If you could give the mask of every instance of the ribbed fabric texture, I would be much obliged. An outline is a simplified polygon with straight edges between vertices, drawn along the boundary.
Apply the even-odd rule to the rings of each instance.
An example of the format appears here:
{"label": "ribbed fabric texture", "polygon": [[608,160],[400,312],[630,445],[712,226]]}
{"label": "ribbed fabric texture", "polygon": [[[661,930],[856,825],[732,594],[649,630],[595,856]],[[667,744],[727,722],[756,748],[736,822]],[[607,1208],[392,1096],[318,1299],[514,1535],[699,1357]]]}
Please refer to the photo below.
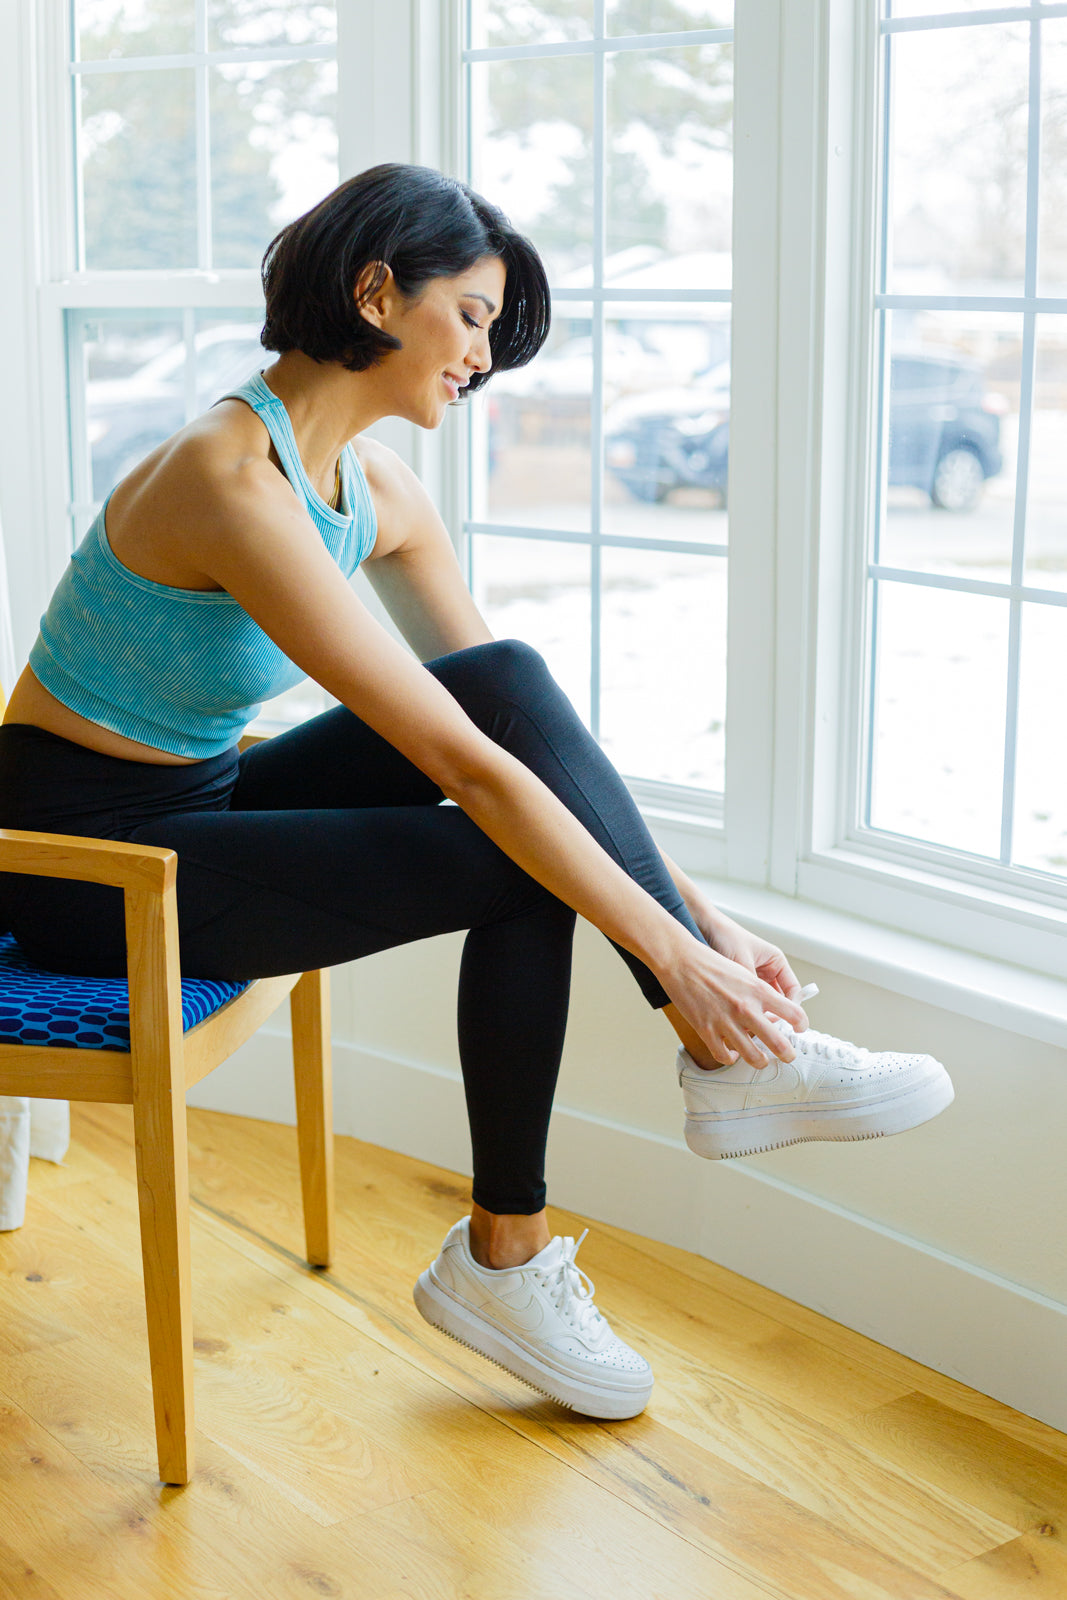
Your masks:
{"label": "ribbed fabric texture", "polygon": [[[28,662],[43,686],[72,710],[121,735],[190,759],[208,759],[233,746],[264,701],[296,685],[305,677],[228,593],[177,590],[137,576],[119,562],[107,542],[106,502],[56,588]],[[350,445],[341,453],[342,511],[332,510],[314,490],[304,470],[285,407],[258,373],[232,394],[246,402],[265,424],[287,477],[342,572],[349,577],[373,548],[377,530],[375,512],[365,477]]]}

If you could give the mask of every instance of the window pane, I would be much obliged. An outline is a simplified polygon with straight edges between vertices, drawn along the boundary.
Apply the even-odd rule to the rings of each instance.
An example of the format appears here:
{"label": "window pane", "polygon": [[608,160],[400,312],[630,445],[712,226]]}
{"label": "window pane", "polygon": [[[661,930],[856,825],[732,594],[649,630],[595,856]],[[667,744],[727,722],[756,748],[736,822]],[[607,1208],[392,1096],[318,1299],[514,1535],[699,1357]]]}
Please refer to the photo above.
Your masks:
{"label": "window pane", "polygon": [[220,397],[238,387],[249,377],[277,359],[262,347],[259,337],[263,322],[262,312],[249,313],[233,311],[198,315],[196,328],[193,412],[196,416],[211,407]]}
{"label": "window pane", "polygon": [[83,176],[85,264],[88,269],[183,268],[197,264],[194,75],[190,68],[85,75],[80,82],[81,123],[79,145]]}
{"label": "window pane", "polygon": [[1031,429],[1026,536],[1026,582],[1037,587],[1067,589],[1067,398],[1067,315],[1049,315],[1036,318],[1034,408]]}
{"label": "window pane", "polygon": [[729,306],[676,303],[664,306],[637,305],[620,307],[620,315],[607,320],[604,345],[605,410],[604,421],[604,529],[610,533],[725,543],[730,387],[730,331]]}
{"label": "window pane", "polygon": [[336,67],[333,62],[308,61],[283,64],[222,65],[210,71],[213,264],[222,267],[257,266],[269,241],[281,226],[323,198],[338,182],[337,139],[335,119]]}
{"label": "window pane", "polygon": [[541,652],[554,676],[588,725],[589,719],[591,613],[590,608],[590,549],[584,545],[481,535],[471,535],[471,592],[495,637],[523,639]]}
{"label": "window pane", "polygon": [[259,343],[262,315],[237,311],[199,315],[191,357],[183,337],[183,318],[180,312],[107,314],[72,312],[72,350],[82,349],[81,366],[72,368],[70,384],[84,383],[84,400],[91,465],[91,497],[101,501],[152,449],[271,359]]}
{"label": "window pane", "polygon": [[1059,606],[1025,605],[1023,611],[1016,789],[1014,858],[1020,865],[1067,876],[1067,741],[1053,731],[1062,725],[1063,686],[1067,679],[1067,609]]}
{"label": "window pane", "polygon": [[590,527],[591,453],[592,315],[590,306],[566,301],[558,303],[548,344],[529,366],[492,378],[484,401],[475,400],[472,416],[476,446],[473,459],[472,512],[474,520],[583,531]]}
{"label": "window pane", "polygon": [[337,705],[337,701],[312,679],[308,678],[280,695],[265,701],[260,714],[250,728],[250,732],[271,732],[294,726]]}
{"label": "window pane", "polygon": [[555,43],[592,37],[594,7],[593,0],[516,0],[470,0],[470,42],[473,49],[514,45]]}
{"label": "window pane", "polygon": [[92,60],[177,53],[191,51],[194,45],[194,0],[128,0],[74,0],[74,22],[78,60]]}
{"label": "window pane", "polygon": [[209,49],[257,46],[331,44],[336,40],[336,5],[330,0],[260,0],[208,0]]}
{"label": "window pane", "polygon": [[888,315],[889,385],[885,453],[886,498],[877,559],[889,566],[957,573],[1003,582],[1010,579],[1020,399],[1022,316],[1010,313],[966,313],[900,310]]}
{"label": "window pane", "polygon": [[1028,5],[1031,0],[996,0],[995,7],[989,4],[989,0],[883,0],[883,14],[887,16],[900,17],[916,15],[932,15],[973,10],[1006,9],[1014,5]]}
{"label": "window pane", "polygon": [[890,192],[890,255],[888,289],[898,293],[1016,293],[1022,290],[1025,249],[1029,29],[1023,24],[1003,24],[894,34],[889,41],[891,67]]}
{"label": "window pane", "polygon": [[713,790],[723,790],[726,687],[726,561],[714,558],[608,547],[602,550],[602,599],[601,740],[612,761],[627,775]]}
{"label": "window pane", "polygon": [[1009,607],[1008,601],[884,581],[878,585],[876,680],[870,822],[873,827],[991,857],[999,856]]}
{"label": "window pane", "polygon": [[673,32],[691,29],[708,29],[733,26],[733,0],[606,0],[606,31],[613,35],[635,35],[649,33]]}
{"label": "window pane", "polygon": [[[72,399],[75,386],[84,383],[84,404],[91,463],[91,497],[102,501],[119,480],[185,421],[185,349],[180,312],[102,315],[71,312],[70,317],[78,324],[71,348],[83,351],[82,370],[71,370]],[[72,440],[75,453],[82,447],[82,441]]]}
{"label": "window pane", "polygon": [[1067,19],[1048,19],[1042,26],[1042,157],[1040,183],[1040,211],[1038,267],[1039,293],[1067,298]]}
{"label": "window pane", "polygon": [[543,256],[553,283],[588,283],[591,269],[593,228],[592,179],[593,66],[591,58],[558,56],[480,64],[471,67],[472,181],[474,187],[506,212],[517,228],[530,235]]}
{"label": "window pane", "polygon": [[628,50],[607,58],[606,254],[605,282],[642,288],[729,288],[730,278],[732,183],[733,46],[706,45],[657,51]]}

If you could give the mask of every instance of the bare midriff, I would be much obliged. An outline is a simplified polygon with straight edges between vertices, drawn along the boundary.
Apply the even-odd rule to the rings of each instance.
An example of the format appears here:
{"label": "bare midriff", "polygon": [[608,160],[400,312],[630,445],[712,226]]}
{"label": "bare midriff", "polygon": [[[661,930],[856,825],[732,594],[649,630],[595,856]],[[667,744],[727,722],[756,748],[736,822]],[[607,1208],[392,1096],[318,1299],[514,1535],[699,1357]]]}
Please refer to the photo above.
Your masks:
{"label": "bare midriff", "polygon": [[193,765],[193,759],[155,748],[113,732],[71,710],[44,688],[28,666],[23,672],[10,698],[3,719],[5,724],[31,725],[105,755],[127,760],[164,765]]}

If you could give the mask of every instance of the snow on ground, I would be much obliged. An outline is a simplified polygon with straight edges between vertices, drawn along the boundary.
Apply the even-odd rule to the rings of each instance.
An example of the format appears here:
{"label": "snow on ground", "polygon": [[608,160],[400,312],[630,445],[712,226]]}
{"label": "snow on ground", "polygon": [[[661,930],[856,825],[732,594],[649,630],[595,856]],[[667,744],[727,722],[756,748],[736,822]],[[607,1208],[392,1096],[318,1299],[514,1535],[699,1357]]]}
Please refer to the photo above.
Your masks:
{"label": "snow on ground", "polygon": [[[1009,607],[1005,600],[899,584],[885,584],[880,604],[871,823],[878,828],[996,858],[1000,847]],[[721,789],[724,768],[726,564],[717,558],[610,548],[603,559],[601,733],[608,754],[625,773],[701,788]],[[523,638],[540,649],[582,713],[589,716],[590,640],[589,550],[578,545],[476,536],[473,589],[496,634]],[[1067,874],[1067,740],[1064,736],[1064,686],[1067,682],[1067,607],[1026,605],[1023,620],[1015,814],[1015,862],[1040,870]],[[897,493],[888,515],[881,559],[887,563],[1004,583],[1010,576],[1012,484],[996,482],[973,514],[940,513],[918,494]],[[646,505],[613,505],[611,531],[725,542],[726,515],[708,506]],[[1027,582],[1049,588],[1067,588],[1067,493],[1056,492],[1036,506]],[[552,507],[553,525],[579,527],[579,509],[557,501]],[[517,507],[509,521],[526,521]]]}

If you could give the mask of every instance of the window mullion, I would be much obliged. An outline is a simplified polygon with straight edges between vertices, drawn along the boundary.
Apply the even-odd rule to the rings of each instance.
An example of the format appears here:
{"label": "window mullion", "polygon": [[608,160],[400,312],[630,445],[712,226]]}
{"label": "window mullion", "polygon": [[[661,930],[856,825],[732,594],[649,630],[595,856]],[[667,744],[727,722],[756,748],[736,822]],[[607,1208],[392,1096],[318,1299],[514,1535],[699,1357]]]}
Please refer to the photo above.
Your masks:
{"label": "window mullion", "polygon": [[1041,23],[1035,19],[1030,22],[1029,80],[1028,94],[1025,294],[1028,304],[1024,314],[1018,452],[1011,577],[1014,594],[1011,602],[1008,641],[1008,678],[1006,698],[1000,860],[1005,866],[1011,863],[1013,852],[1022,619],[1022,604],[1019,592],[1025,578],[1025,552],[1030,444],[1033,403],[1036,323],[1033,305],[1037,291],[1037,261],[1041,124]]}
{"label": "window mullion", "polygon": [[207,41],[207,0],[195,0],[195,48],[198,59],[194,68],[195,78],[195,98],[197,262],[200,269],[210,269],[213,263],[212,244],[211,172],[210,151],[210,115],[208,89]]}
{"label": "window mullion", "polygon": [[[602,554],[600,542],[603,520],[603,425],[604,307],[599,292],[604,282],[604,248],[606,213],[606,59],[603,50],[596,50],[593,66],[593,255],[592,368],[590,434],[591,507],[590,512],[591,547],[590,556],[590,726],[594,737],[599,739],[601,723],[602,577]],[[605,0],[594,0],[594,38],[603,39],[605,22]]]}
{"label": "window mullion", "polygon": [[734,119],[733,288],[729,467],[730,571],[728,595],[725,823],[728,875],[752,882],[766,882],[770,844],[777,633],[775,559],[778,450],[778,334],[780,90],[779,53],[781,10],[778,0],[751,0],[737,9]]}

